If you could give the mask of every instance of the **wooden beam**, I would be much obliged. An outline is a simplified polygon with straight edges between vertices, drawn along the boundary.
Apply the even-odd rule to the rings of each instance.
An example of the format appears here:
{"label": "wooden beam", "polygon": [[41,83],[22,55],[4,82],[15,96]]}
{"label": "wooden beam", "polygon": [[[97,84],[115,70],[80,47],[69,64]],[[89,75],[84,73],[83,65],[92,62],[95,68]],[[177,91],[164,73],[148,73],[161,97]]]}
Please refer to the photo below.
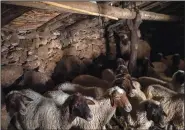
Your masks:
{"label": "wooden beam", "polygon": [[1,27],[5,26],[7,24],[13,20],[14,19],[20,16],[24,13],[31,10],[31,8],[27,7],[15,6],[11,6],[13,7],[8,8],[6,11],[2,12],[1,16],[2,20],[1,23]]}
{"label": "wooden beam", "polygon": [[[90,2],[60,2],[42,1],[32,2],[28,1],[24,2],[10,1],[3,1],[4,3],[11,4],[19,5],[37,8],[44,9],[46,9],[58,11],[65,11],[75,13],[86,14],[90,15],[106,17],[112,19],[116,20],[121,19],[134,19],[136,15],[136,12],[133,12],[128,9],[124,9],[116,7],[105,5],[101,5],[100,3],[99,7],[97,4]],[[152,12],[144,11],[140,11],[142,20],[161,21],[177,21],[180,19],[178,18],[179,17],[162,14]]]}
{"label": "wooden beam", "polygon": [[[41,26],[37,28],[37,31],[43,31],[50,26],[56,22],[61,20],[71,15],[71,13],[64,13],[66,14],[62,13],[60,14],[54,18],[45,23]],[[49,29],[47,30],[51,30],[53,29]]]}

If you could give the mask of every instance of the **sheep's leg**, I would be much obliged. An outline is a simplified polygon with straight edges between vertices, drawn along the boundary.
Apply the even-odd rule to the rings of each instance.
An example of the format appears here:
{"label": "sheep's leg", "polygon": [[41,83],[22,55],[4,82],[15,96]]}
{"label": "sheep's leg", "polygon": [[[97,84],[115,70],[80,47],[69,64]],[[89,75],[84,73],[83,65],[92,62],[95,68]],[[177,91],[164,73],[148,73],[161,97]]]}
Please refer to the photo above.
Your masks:
{"label": "sheep's leg", "polygon": [[102,130],[106,130],[106,127],[104,126],[103,125]]}
{"label": "sheep's leg", "polygon": [[126,123],[130,126],[134,126],[134,122],[130,114],[128,114],[125,118]]}
{"label": "sheep's leg", "polygon": [[13,117],[12,118],[8,126],[8,130],[23,130],[18,120],[16,115]]}
{"label": "sheep's leg", "polygon": [[147,99],[152,99],[153,95],[152,97],[152,92],[154,88],[151,86],[149,86],[144,92],[146,96]]}
{"label": "sheep's leg", "polygon": [[113,117],[112,118],[117,125],[122,129],[124,129],[124,127],[117,118]]}
{"label": "sheep's leg", "polygon": [[111,125],[109,124],[111,123],[107,123],[106,125],[107,129],[113,129]]}

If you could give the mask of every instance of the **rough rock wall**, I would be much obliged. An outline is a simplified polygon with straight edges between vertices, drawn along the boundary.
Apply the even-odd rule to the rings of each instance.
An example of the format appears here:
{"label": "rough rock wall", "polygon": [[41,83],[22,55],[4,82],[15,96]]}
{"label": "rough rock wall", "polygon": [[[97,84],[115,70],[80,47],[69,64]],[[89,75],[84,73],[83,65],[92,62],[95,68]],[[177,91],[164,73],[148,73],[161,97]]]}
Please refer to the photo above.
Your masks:
{"label": "rough rock wall", "polygon": [[104,43],[105,41],[102,35],[101,28],[98,19],[94,18],[95,19],[86,19],[82,21],[78,22],[67,27],[62,31],[57,33],[55,32],[45,37],[41,37],[37,36],[33,39],[24,39],[17,33],[9,33],[2,30],[1,59],[1,65],[17,65],[21,66],[25,69],[33,69],[38,68],[38,71],[43,72],[50,74],[52,73],[55,67],[57,62],[63,57],[70,56],[76,56],[80,58],[80,59],[87,58],[89,59],[97,57],[101,53],[105,53],[105,47]]}

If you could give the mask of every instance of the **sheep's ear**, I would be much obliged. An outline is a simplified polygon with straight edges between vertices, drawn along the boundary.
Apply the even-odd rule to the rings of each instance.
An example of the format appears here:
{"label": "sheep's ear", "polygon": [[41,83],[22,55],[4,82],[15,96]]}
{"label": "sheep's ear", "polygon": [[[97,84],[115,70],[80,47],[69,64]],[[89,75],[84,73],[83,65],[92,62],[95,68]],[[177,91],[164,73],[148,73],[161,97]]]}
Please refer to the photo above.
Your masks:
{"label": "sheep's ear", "polygon": [[153,97],[153,100],[159,101],[164,98],[160,96],[156,96],[158,97]]}
{"label": "sheep's ear", "polygon": [[150,61],[150,65],[153,69],[154,67],[154,66]]}
{"label": "sheep's ear", "polygon": [[145,104],[145,110],[146,110],[150,109],[152,105],[151,104],[150,102],[149,102]]}
{"label": "sheep's ear", "polygon": [[29,102],[33,101],[34,100],[30,98],[25,95],[22,95],[20,102],[20,106],[19,110],[20,114],[25,115],[27,112],[27,108],[26,107]]}
{"label": "sheep's ear", "polygon": [[87,104],[90,105],[95,105],[95,102],[93,100],[87,99],[86,100]]}
{"label": "sheep's ear", "polygon": [[113,81],[113,85],[120,84],[122,83],[123,79],[124,78],[117,78]]}
{"label": "sheep's ear", "polygon": [[167,115],[164,111],[164,109],[162,114],[167,117]]}
{"label": "sheep's ear", "polygon": [[164,56],[163,55],[163,59],[167,60],[168,59]]}
{"label": "sheep's ear", "polygon": [[20,102],[20,106],[19,111],[21,115],[25,115],[27,112],[27,110],[25,104],[22,102]]}

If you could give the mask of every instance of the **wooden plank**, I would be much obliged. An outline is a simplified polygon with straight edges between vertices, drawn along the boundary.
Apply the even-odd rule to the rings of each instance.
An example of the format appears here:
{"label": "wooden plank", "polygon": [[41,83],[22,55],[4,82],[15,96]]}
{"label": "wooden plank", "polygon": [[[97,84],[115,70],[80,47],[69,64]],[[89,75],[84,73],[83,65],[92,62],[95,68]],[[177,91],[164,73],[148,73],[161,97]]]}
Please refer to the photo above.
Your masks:
{"label": "wooden plank", "polygon": [[[61,20],[71,15],[71,13],[64,13],[66,14],[62,13],[58,15],[54,18],[45,23],[41,26],[37,28],[37,31],[43,31],[44,30],[49,26],[55,23],[56,22]],[[50,29],[49,28],[49,30],[50,30]]]}
{"label": "wooden plank", "polygon": [[14,19],[22,15],[22,14],[31,10],[31,8],[27,7],[15,6],[17,7],[14,6],[10,8],[3,12],[1,16],[2,20],[1,21],[1,27],[2,27],[9,23]]}
{"label": "wooden plank", "polygon": [[30,30],[35,29],[41,26],[45,23],[52,19],[58,15],[61,14],[55,11],[46,10],[38,9],[32,9],[32,10],[27,12],[23,14],[19,17],[13,20],[7,25],[3,26],[5,27],[12,28],[19,31],[20,30]]}
{"label": "wooden plank", "polygon": [[[121,19],[134,19],[136,15],[136,12],[133,12],[128,9],[124,9],[116,7],[105,5],[101,5],[100,3],[99,7],[97,4],[90,2],[57,2],[45,1],[29,2],[31,1],[23,2],[11,1],[5,2],[4,0],[4,3],[11,4],[19,5],[37,8],[44,9],[46,9],[58,11],[64,11],[76,13],[92,15],[96,16],[100,16],[105,17],[116,20]],[[162,21],[177,21],[180,19],[178,18],[179,17],[162,14],[152,12],[144,11],[140,11],[142,20]]]}

